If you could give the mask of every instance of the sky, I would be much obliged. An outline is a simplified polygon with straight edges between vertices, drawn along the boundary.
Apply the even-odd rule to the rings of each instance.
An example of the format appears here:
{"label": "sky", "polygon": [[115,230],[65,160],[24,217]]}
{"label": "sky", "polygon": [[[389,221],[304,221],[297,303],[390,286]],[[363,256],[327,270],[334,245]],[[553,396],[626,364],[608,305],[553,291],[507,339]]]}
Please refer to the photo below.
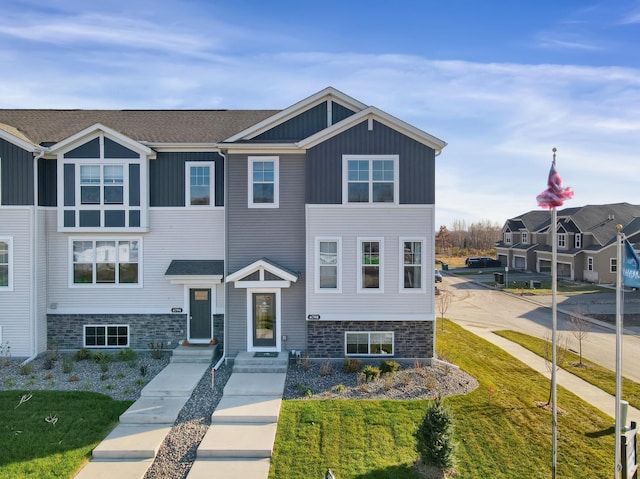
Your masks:
{"label": "sky", "polygon": [[368,105],[373,105],[449,143],[436,160],[436,226],[489,221],[502,225],[506,219],[537,208],[535,197],[545,189],[554,146],[557,150],[557,167],[565,186],[572,186],[576,196],[564,206],[626,202],[640,205],[640,0],[446,0],[326,0],[313,2],[305,0],[106,0],[92,3],[85,0],[4,0],[0,20],[0,108],[171,109],[283,109],[330,85]]}

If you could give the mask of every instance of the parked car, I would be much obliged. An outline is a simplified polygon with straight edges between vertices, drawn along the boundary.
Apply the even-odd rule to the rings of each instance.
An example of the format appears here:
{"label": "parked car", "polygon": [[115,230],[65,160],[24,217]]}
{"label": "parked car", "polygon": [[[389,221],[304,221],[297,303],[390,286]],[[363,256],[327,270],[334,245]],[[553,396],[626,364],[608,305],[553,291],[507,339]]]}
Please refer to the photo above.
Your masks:
{"label": "parked car", "polygon": [[442,282],[443,280],[442,274],[441,274],[440,270],[435,269],[435,282]]}
{"label": "parked car", "polygon": [[496,259],[485,257],[479,258],[468,258],[466,263],[468,268],[480,268],[497,267],[501,267],[502,263]]}

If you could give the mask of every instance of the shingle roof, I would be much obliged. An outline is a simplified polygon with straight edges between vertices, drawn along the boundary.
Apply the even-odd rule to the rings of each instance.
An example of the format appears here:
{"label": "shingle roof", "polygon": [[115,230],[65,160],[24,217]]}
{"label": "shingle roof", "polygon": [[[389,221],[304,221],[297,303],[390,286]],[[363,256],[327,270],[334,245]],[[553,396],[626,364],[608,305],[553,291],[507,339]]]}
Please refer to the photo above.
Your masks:
{"label": "shingle roof", "polygon": [[280,110],[42,110],[23,109],[19,110],[0,110],[0,123],[15,129],[22,139],[40,145],[49,145],[65,139],[97,123],[113,129],[137,141],[146,141],[156,143],[210,143],[219,142],[277,113]]}
{"label": "shingle roof", "polygon": [[166,276],[220,276],[224,274],[224,260],[173,260],[165,273]]}

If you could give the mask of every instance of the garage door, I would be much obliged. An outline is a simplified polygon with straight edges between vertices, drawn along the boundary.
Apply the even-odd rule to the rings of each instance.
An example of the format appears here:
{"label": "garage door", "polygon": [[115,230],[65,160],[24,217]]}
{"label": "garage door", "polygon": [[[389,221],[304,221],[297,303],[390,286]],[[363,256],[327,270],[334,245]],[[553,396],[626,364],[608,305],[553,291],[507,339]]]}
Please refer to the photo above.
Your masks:
{"label": "garage door", "polygon": [[557,266],[557,273],[559,278],[571,278],[571,264],[563,263],[558,263]]}
{"label": "garage door", "polygon": [[514,257],[514,265],[515,269],[522,270],[524,270],[526,266],[526,262],[524,257],[521,257],[518,256]]}

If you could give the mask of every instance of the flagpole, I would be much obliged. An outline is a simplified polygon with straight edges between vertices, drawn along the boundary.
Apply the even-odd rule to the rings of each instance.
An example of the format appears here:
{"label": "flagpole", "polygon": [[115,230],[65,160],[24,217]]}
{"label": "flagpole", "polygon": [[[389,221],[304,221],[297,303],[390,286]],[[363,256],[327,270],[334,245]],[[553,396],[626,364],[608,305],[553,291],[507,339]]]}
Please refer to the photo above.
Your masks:
{"label": "flagpole", "polygon": [[[551,382],[552,418],[552,479],[556,479],[557,461],[557,388],[556,380],[557,358],[557,263],[557,210],[555,206],[552,209],[552,359]],[[553,148],[554,155],[554,165],[555,163],[555,148]]]}
{"label": "flagpole", "polygon": [[615,464],[614,479],[619,479],[622,470],[621,457],[621,434],[625,425],[621,423],[621,367],[622,345],[622,319],[621,308],[622,304],[621,297],[622,273],[624,266],[622,258],[622,242],[623,240],[622,225],[616,225],[617,235],[617,252],[616,275],[616,387],[615,410]]}

